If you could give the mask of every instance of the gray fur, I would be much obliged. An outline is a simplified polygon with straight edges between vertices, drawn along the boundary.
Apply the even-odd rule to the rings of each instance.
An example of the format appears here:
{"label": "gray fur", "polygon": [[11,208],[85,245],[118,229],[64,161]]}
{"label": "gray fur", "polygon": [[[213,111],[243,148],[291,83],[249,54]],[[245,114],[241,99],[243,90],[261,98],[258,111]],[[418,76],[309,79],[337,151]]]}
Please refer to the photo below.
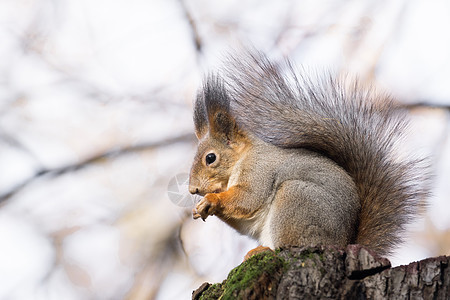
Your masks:
{"label": "gray fur", "polygon": [[[207,114],[209,127],[235,126],[248,135],[253,147],[234,167],[229,181],[253,181],[253,185],[245,191],[238,207],[244,211],[254,211],[255,217],[237,220],[218,213],[219,217],[241,232],[260,239],[264,232],[269,232],[274,246],[313,244],[337,244],[360,243],[386,255],[401,239],[404,227],[416,214],[428,192],[427,185],[428,177],[422,160],[409,157],[400,161],[394,154],[396,145],[402,138],[408,124],[406,112],[395,104],[389,96],[375,93],[372,89],[360,86],[357,82],[338,79],[328,75],[311,79],[296,73],[289,62],[284,65],[272,63],[262,54],[253,52],[238,56],[229,56],[222,80],[220,76],[209,77],[204,89],[195,106],[194,117],[197,132],[204,132]],[[202,166],[195,166],[195,172],[199,172]],[[203,144],[198,147],[206,148],[211,146]],[[265,218],[267,224],[259,224]]]}

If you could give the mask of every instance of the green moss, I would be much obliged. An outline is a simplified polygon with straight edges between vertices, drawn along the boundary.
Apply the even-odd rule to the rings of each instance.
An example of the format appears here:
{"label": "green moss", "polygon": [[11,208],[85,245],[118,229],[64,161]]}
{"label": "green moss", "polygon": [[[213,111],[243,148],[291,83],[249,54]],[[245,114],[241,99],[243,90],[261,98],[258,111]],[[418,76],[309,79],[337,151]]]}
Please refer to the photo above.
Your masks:
{"label": "green moss", "polygon": [[307,261],[314,266],[315,266],[319,263],[319,259],[322,263],[325,259],[323,251],[321,251],[315,248],[307,248],[305,249],[304,249],[300,252],[295,253],[289,252],[287,252],[289,264],[294,265],[297,267],[304,267],[307,265]]}
{"label": "green moss", "polygon": [[320,266],[320,272],[322,276],[327,272],[323,267],[323,262],[325,259],[324,251],[314,248],[309,249],[307,248],[297,253],[291,252],[283,252],[282,255],[278,255],[284,250],[278,249],[274,251],[268,251],[256,254],[231,271],[226,279],[221,283],[217,283],[212,285],[202,293],[200,299],[220,299],[224,300],[233,299],[243,299],[248,298],[251,292],[270,285],[277,280],[280,273],[291,267],[301,268],[316,265]]}
{"label": "green moss", "polygon": [[215,283],[208,287],[208,289],[203,292],[200,297],[200,300],[215,299],[219,299],[221,296],[223,292],[223,287],[222,283]]}
{"label": "green moss", "polygon": [[255,255],[239,266],[231,271],[227,279],[222,299],[235,299],[239,296],[239,292],[247,288],[251,288],[262,275],[264,273],[273,274],[279,270],[285,268],[286,264],[284,260],[278,257],[271,251],[260,253]]}
{"label": "green moss", "polygon": [[209,299],[220,299],[224,300],[233,299],[244,299],[243,291],[247,289],[252,289],[257,284],[259,279],[266,273],[271,279],[275,273],[286,268],[287,268],[287,262],[270,251],[260,253],[253,256],[231,271],[225,281],[220,284],[213,284],[201,295],[200,299],[204,300]]}
{"label": "green moss", "polygon": [[304,251],[303,251],[300,256],[300,259],[304,260],[309,259],[313,260],[320,259],[318,260],[323,261],[325,260],[324,253],[320,251],[319,253],[316,249],[308,249]]}
{"label": "green moss", "polygon": [[304,250],[306,251],[301,252],[300,257],[300,259],[304,260],[309,259],[314,259],[316,254],[315,252],[308,250]]}

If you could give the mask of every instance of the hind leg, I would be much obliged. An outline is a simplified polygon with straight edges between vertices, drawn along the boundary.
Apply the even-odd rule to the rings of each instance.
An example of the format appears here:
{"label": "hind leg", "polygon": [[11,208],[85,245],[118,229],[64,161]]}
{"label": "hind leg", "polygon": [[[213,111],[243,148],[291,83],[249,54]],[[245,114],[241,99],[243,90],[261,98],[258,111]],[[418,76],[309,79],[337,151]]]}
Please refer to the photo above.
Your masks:
{"label": "hind leg", "polygon": [[299,180],[291,180],[283,183],[280,187],[275,197],[272,208],[274,217],[271,221],[270,227],[273,243],[275,247],[288,246],[299,246],[322,245],[328,244],[335,245],[344,246],[350,241],[354,216],[343,209],[342,202],[346,199],[337,199],[336,195],[332,195],[321,186],[313,183]]}

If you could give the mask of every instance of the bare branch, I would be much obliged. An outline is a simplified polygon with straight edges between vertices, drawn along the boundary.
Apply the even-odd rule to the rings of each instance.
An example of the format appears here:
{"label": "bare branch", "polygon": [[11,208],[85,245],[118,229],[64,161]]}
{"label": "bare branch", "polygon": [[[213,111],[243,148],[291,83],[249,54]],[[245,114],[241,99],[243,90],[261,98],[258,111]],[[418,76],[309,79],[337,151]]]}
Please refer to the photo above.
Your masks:
{"label": "bare branch", "polygon": [[20,183],[8,191],[0,195],[0,204],[4,205],[6,201],[30,184],[43,176],[52,177],[60,176],[69,172],[75,172],[104,160],[109,160],[131,153],[145,151],[160,147],[162,147],[181,142],[185,143],[194,142],[196,136],[192,133],[185,134],[170,138],[155,142],[144,143],[132,146],[108,150],[108,151],[93,156],[82,161],[57,168],[51,169],[44,168],[36,172],[34,175]]}
{"label": "bare branch", "polygon": [[405,108],[410,110],[423,108],[432,109],[437,109],[446,110],[450,111],[450,105],[436,104],[431,103],[427,102],[416,102],[418,103],[406,104],[404,106]]}
{"label": "bare branch", "polygon": [[198,31],[196,22],[195,21],[183,0],[180,0],[181,7],[189,24],[192,34],[196,50],[199,52],[202,52],[203,44],[202,45],[202,40]]}

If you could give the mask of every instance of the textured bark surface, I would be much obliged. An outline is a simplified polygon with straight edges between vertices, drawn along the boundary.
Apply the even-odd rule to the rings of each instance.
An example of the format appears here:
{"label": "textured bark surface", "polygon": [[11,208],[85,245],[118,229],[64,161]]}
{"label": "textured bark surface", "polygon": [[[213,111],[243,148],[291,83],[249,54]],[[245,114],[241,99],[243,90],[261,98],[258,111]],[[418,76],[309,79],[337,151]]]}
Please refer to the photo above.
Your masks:
{"label": "textured bark surface", "polygon": [[346,299],[450,299],[450,272],[449,263],[450,257],[444,256],[427,259],[404,266],[392,268],[388,259],[379,257],[371,251],[358,245],[349,245],[345,250],[331,247],[286,248],[275,252],[269,251],[255,255],[231,271],[227,279],[220,283],[213,284],[205,283],[193,293],[192,299]]}

